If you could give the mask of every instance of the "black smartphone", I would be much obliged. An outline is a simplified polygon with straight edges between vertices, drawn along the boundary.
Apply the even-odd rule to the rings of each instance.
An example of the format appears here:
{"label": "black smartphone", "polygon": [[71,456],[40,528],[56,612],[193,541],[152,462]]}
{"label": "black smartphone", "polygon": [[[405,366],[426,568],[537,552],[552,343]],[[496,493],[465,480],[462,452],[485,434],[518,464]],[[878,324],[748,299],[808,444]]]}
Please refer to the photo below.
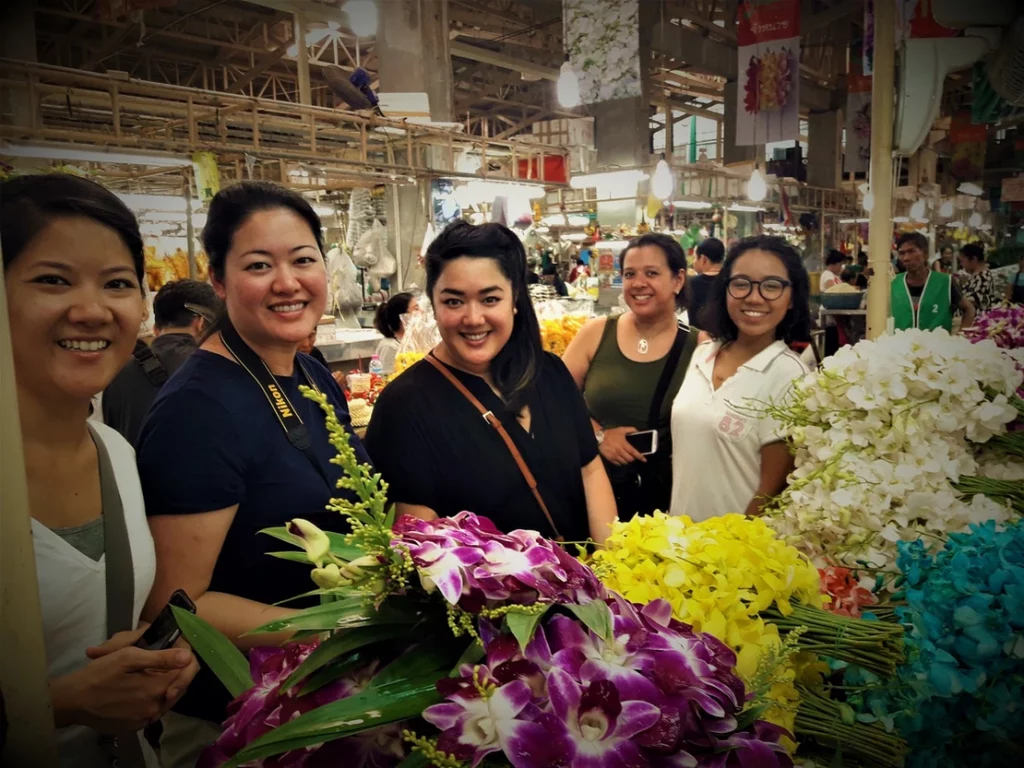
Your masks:
{"label": "black smartphone", "polygon": [[196,613],[196,607],[194,603],[182,589],[173,593],[168,602],[135,645],[143,650],[163,650],[172,646],[182,634],[173,612],[170,606],[175,606],[194,614]]}
{"label": "black smartphone", "polygon": [[630,445],[643,455],[651,455],[657,452],[658,448],[658,432],[655,430],[644,431],[626,434],[625,438]]}

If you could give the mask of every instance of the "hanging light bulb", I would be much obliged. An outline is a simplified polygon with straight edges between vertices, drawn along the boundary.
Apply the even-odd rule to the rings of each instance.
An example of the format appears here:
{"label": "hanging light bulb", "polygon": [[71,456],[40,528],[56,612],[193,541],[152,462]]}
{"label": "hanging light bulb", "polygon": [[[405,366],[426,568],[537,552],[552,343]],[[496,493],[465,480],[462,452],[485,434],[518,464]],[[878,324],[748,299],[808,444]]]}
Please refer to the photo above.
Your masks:
{"label": "hanging light bulb", "polygon": [[947,218],[951,217],[954,213],[954,205],[952,200],[947,200],[942,203],[939,213],[941,217]]}
{"label": "hanging light bulb", "polygon": [[349,0],[342,9],[347,13],[349,29],[358,37],[371,37],[376,35],[378,24],[378,12],[374,0]]}
{"label": "hanging light bulb", "polygon": [[983,222],[982,215],[976,211],[971,214],[968,220],[968,224],[972,227],[976,228],[981,226]]}
{"label": "hanging light bulb", "polygon": [[558,101],[564,108],[572,108],[580,105],[581,101],[578,78],[567,58],[561,67],[556,89]]}
{"label": "hanging light bulb", "polygon": [[874,204],[874,198],[873,193],[869,190],[865,194],[862,202],[862,206],[865,211],[870,213],[872,211]]}
{"label": "hanging light bulb", "polygon": [[926,220],[926,204],[923,199],[919,199],[911,206],[910,215],[913,219],[920,220]]}
{"label": "hanging light bulb", "polygon": [[672,196],[674,189],[674,178],[669,166],[664,157],[658,161],[651,181],[651,192],[654,197],[660,200],[665,200]]}
{"label": "hanging light bulb", "polygon": [[756,202],[763,201],[767,195],[767,185],[765,180],[760,171],[755,167],[751,175],[747,185],[747,195],[750,200]]}

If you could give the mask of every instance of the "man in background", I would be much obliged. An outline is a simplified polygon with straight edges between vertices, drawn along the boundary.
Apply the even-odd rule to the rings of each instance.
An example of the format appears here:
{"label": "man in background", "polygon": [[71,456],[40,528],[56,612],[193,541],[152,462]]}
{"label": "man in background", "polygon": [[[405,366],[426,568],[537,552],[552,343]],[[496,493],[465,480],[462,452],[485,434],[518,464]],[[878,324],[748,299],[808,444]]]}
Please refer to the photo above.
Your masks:
{"label": "man in background", "polygon": [[906,271],[896,276],[891,283],[891,312],[896,330],[915,328],[923,330],[943,328],[952,333],[953,311],[958,310],[963,314],[962,327],[970,327],[974,323],[975,309],[949,274],[929,269],[928,262],[928,239],[920,233],[915,232],[902,235],[897,242],[899,258]]}
{"label": "man in background", "polygon": [[103,421],[122,435],[134,446],[143,421],[152,403],[163,384],[198,347],[198,339],[221,310],[221,302],[210,284],[191,280],[179,280],[163,286],[154,298],[154,339],[150,347],[140,340],[137,344],[132,357],[103,393],[102,402]]}
{"label": "man in background", "polygon": [[721,270],[725,255],[725,247],[721,240],[714,238],[706,238],[696,248],[696,254],[693,266],[698,275],[687,280],[688,299],[687,304],[688,316],[691,324],[700,328],[700,315],[707,300],[712,283]]}

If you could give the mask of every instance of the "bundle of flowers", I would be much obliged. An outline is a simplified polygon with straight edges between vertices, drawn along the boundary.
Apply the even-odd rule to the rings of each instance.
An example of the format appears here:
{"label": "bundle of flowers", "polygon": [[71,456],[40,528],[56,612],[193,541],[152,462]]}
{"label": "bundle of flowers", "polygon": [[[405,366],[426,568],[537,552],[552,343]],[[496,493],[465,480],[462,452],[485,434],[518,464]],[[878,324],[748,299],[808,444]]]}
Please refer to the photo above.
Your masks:
{"label": "bundle of flowers", "polygon": [[990,339],[1000,347],[1006,349],[1017,349],[1024,348],[1024,305],[1012,305],[1004,307],[998,307],[978,314],[973,326],[964,329],[963,334],[974,342]]}
{"label": "bundle of flowers", "polygon": [[[816,684],[824,668],[814,654],[828,654],[887,674],[901,661],[899,626],[841,618],[820,609],[823,602],[818,571],[794,548],[783,543],[762,520],[734,514],[694,523],[687,517],[672,517],[660,513],[615,524],[605,547],[592,555],[596,571],[608,587],[635,601],[667,600],[676,619],[719,638],[737,652],[737,672],[748,685],[764,692],[770,704],[763,717],[792,731],[800,699],[797,683]],[[779,655],[786,635],[798,653],[782,654],[786,661],[770,675],[763,675],[766,661]]]}
{"label": "bundle of flowers", "polygon": [[357,501],[333,500],[328,508],[346,515],[351,533],[332,535],[301,519],[265,532],[302,550],[272,555],[313,565],[312,576],[321,603],[255,629],[255,633],[293,631],[296,639],[282,648],[258,649],[247,659],[222,635],[192,614],[175,612],[187,639],[235,697],[223,735],[203,757],[202,766],[311,767],[317,765],[385,766],[405,762],[451,768],[487,763],[522,768],[617,768],[624,765],[735,768],[788,768],[793,763],[780,741],[785,731],[759,719],[763,705],[735,674],[736,654],[717,639],[672,619],[668,603],[635,604],[609,592],[588,567],[533,531],[500,532],[487,520],[467,512],[430,522],[408,517],[395,521],[386,511],[386,487],[369,467],[358,464],[346,434],[323,395],[303,390],[324,408],[337,463],[346,471],[338,486],[354,491]]}
{"label": "bundle of flowers", "polygon": [[767,514],[768,523],[786,540],[823,565],[826,559],[852,566],[862,562],[883,570],[895,563],[896,542],[964,530],[973,522],[1010,520],[1010,502],[979,476],[979,455],[1021,455],[1023,433],[1007,429],[1018,417],[1021,401],[1014,394],[1023,379],[1013,362],[990,341],[976,343],[938,331],[909,330],[842,349],[814,373],[794,385],[789,402],[763,409],[785,426],[795,451],[796,466],[785,492]]}
{"label": "bundle of flowers", "polygon": [[542,318],[540,322],[541,339],[544,349],[562,357],[569,344],[589,318],[586,314],[566,314],[559,317],[547,318]]}
{"label": "bundle of flowers", "polygon": [[863,586],[853,570],[839,566],[830,565],[818,569],[821,582],[821,589],[828,599],[825,607],[836,615],[858,618],[862,615],[862,608],[875,606],[878,602],[877,596],[870,588]]}
{"label": "bundle of flowers", "polygon": [[[991,522],[971,527],[969,532],[952,534],[941,550],[933,553],[922,541],[899,543],[898,565],[906,580],[901,595],[907,604],[895,610],[907,627],[907,663],[898,671],[898,685],[890,681],[868,688],[856,698],[863,719],[898,728],[911,747],[907,768],[930,768],[937,765],[994,767],[1014,764],[1020,755],[1020,736],[1024,731],[1024,602],[1024,525],[1017,523],[1000,530]],[[872,682],[859,673],[848,675],[848,683]]]}

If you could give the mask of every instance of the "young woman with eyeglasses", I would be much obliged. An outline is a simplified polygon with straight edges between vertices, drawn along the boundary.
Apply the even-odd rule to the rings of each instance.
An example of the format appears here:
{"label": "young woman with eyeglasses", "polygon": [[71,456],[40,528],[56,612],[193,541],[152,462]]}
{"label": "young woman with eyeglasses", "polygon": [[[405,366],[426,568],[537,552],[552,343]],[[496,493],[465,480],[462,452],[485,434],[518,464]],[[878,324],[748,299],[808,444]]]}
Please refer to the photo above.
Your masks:
{"label": "young woman with eyeglasses", "polygon": [[799,357],[789,349],[789,343],[809,339],[809,279],[798,252],[779,237],[748,237],[733,246],[711,291],[704,318],[710,340],[697,347],[672,409],[673,463],[672,515],[687,515],[696,521],[731,513],[760,514],[763,504],[782,490],[792,466],[792,458],[777,421],[759,413],[765,402],[780,402],[794,381],[809,371]]}

